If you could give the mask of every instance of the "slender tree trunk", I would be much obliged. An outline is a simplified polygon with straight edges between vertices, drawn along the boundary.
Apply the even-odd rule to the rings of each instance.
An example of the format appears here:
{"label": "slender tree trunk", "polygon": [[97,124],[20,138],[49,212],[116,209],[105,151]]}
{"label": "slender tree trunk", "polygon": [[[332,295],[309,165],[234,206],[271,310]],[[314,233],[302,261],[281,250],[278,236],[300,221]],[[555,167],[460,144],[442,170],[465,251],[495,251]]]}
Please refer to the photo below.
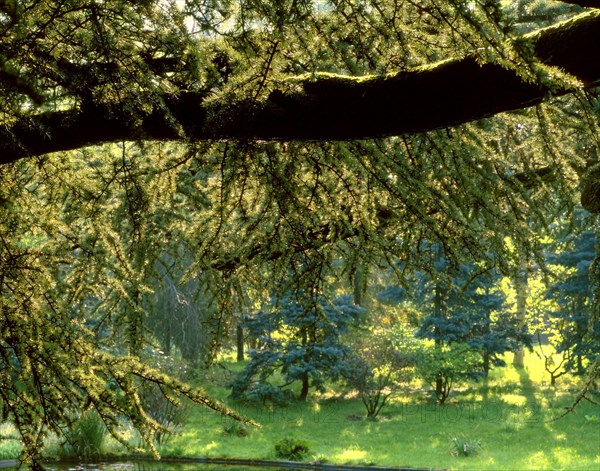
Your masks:
{"label": "slender tree trunk", "polygon": [[[301,333],[302,341],[302,345],[304,349],[304,354],[303,358],[305,365],[309,365],[310,359],[308,351],[309,347],[308,327],[303,327]],[[308,395],[309,389],[309,377],[306,371],[299,375],[302,383],[301,391],[299,396],[299,400],[305,401]]]}
{"label": "slender tree trunk", "polygon": [[[447,284],[446,280],[438,279],[436,282],[434,290],[434,302],[435,316],[438,318],[447,318],[447,307],[446,300],[448,293]],[[444,383],[442,374],[438,374],[436,378],[436,396],[439,398],[443,396],[444,392]],[[435,343],[435,348],[441,351],[443,346],[443,342],[438,327],[434,327]],[[437,256],[438,258],[438,263],[442,261],[444,256],[443,252],[443,248],[440,243]],[[446,268],[443,268],[444,272],[442,276],[446,275]]]}
{"label": "slender tree trunk", "polygon": [[490,354],[488,353],[484,353],[483,356],[483,368],[485,375],[486,379],[488,375],[490,368]]}
{"label": "slender tree trunk", "polygon": [[[527,292],[528,278],[526,268],[526,262],[524,256],[520,254],[519,259],[519,266],[514,279],[516,294],[516,301],[517,319],[519,327],[526,325],[527,309]],[[525,349],[521,346],[518,350],[514,352],[513,361],[513,365],[518,368],[524,368]]]}
{"label": "slender tree trunk", "polygon": [[364,306],[365,302],[366,283],[366,275],[364,266],[361,264],[355,268],[352,276],[353,292],[353,301],[355,305],[360,306]]}
{"label": "slender tree trunk", "polygon": [[309,378],[307,373],[306,372],[301,375],[302,386],[299,398],[301,401],[305,401],[307,398],[309,390]]}
{"label": "slender tree trunk", "polygon": [[236,337],[237,357],[237,361],[240,362],[244,361],[244,334],[243,327],[239,321],[236,327]]}

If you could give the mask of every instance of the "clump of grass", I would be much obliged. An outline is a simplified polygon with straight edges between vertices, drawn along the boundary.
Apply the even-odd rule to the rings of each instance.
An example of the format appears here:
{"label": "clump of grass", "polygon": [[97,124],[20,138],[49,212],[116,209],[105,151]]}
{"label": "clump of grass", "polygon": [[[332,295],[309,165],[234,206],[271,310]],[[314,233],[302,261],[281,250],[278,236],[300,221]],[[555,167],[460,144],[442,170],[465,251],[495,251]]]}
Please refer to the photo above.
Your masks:
{"label": "clump of grass", "polygon": [[10,460],[19,458],[21,451],[21,443],[14,427],[10,423],[0,424],[0,460]]}
{"label": "clump of grass", "polygon": [[21,451],[21,443],[17,438],[1,436],[0,439],[0,460],[9,460],[18,459],[20,455]]}
{"label": "clump of grass", "polygon": [[98,458],[102,453],[102,448],[107,432],[104,423],[95,411],[91,410],[86,412],[77,420],[73,424],[65,434],[65,442],[59,454],[62,459],[77,458],[87,460]]}
{"label": "clump of grass", "polygon": [[456,456],[469,457],[477,454],[482,447],[481,439],[468,437],[464,434],[460,434],[452,437],[452,450],[451,455]]}

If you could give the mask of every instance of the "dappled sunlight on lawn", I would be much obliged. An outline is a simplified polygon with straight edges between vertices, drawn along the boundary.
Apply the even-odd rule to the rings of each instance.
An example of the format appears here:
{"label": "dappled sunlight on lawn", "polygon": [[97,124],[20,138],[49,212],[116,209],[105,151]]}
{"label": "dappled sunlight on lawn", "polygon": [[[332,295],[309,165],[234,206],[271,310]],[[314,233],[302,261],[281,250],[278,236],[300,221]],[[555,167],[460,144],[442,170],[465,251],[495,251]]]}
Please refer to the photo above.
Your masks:
{"label": "dappled sunlight on lawn", "polygon": [[[413,393],[397,398],[386,407],[376,421],[366,420],[364,407],[359,398],[345,399],[325,399],[316,395],[306,402],[292,402],[287,406],[244,403],[230,404],[262,424],[261,428],[248,427],[248,436],[225,435],[223,425],[229,421],[207,411],[195,410],[190,418],[190,426],[171,440],[173,449],[179,448],[187,456],[237,457],[267,459],[276,459],[274,446],[279,440],[288,437],[309,442],[311,451],[306,461],[320,460],[332,464],[366,464],[474,471],[523,471],[549,469],[600,471],[600,447],[593,443],[594,432],[600,438],[598,411],[590,404],[583,404],[578,412],[554,422],[547,421],[562,412],[570,397],[561,383],[555,391],[544,387],[532,377],[530,368],[518,370],[510,366],[495,372],[486,384],[474,383],[452,395],[448,404],[441,406]],[[453,456],[453,437],[458,435],[481,441],[482,448],[474,455],[466,457]],[[483,391],[485,400],[475,400]]]}
{"label": "dappled sunlight on lawn", "polygon": [[333,455],[333,458],[337,461],[335,462],[348,463],[362,461],[368,456],[366,451],[354,448],[349,448],[340,453]]}
{"label": "dappled sunlight on lawn", "polygon": [[525,396],[518,394],[504,394],[502,397],[503,402],[507,403],[508,405],[523,406],[527,403],[527,399]]}
{"label": "dappled sunlight on lawn", "polygon": [[210,451],[215,449],[219,447],[219,443],[217,441],[213,441],[200,448],[204,451],[208,453],[210,453]]}

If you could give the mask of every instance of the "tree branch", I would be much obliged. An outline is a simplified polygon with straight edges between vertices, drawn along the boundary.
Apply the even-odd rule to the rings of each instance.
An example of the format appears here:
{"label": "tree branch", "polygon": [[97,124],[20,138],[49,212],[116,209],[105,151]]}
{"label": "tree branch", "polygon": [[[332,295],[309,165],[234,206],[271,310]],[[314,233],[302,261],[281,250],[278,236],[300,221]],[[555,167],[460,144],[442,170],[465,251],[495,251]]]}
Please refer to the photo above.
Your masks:
{"label": "tree branch", "polygon": [[572,5],[576,5],[585,8],[600,8],[600,1],[598,0],[559,0],[563,3],[571,4]]}
{"label": "tree branch", "polygon": [[[382,77],[355,78],[324,74],[312,78],[300,77],[290,78],[287,89],[273,91],[267,99],[259,103],[249,100],[209,106],[201,93],[183,93],[163,97],[164,103],[145,115],[133,115],[130,107],[120,103],[29,116],[9,126],[0,127],[0,163],[7,163],[24,157],[80,148],[89,145],[126,140],[191,140],[234,139],[293,140],[344,140],[381,137],[422,132],[457,125],[503,112],[533,106],[554,95],[569,93],[572,89],[549,90],[537,84],[523,81],[515,72],[493,64],[480,64],[474,56],[458,60],[450,60],[418,70]],[[537,57],[542,63],[560,68],[576,77],[587,88],[600,84],[600,48],[590,46],[600,43],[600,12],[595,10],[525,37],[532,42]]]}

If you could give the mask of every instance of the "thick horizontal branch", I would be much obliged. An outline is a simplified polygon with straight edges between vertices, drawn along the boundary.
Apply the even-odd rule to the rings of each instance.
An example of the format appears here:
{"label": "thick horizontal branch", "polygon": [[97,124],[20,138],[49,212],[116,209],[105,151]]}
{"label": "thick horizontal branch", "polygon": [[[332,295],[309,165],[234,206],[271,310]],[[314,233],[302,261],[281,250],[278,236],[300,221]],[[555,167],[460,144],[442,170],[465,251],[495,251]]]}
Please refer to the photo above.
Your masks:
{"label": "thick horizontal branch", "polygon": [[[187,93],[164,97],[164,105],[145,115],[134,115],[121,103],[30,116],[8,127],[0,128],[0,164],[24,157],[80,148],[89,145],[126,140],[177,140],[246,139],[281,140],[344,140],[381,137],[422,132],[461,124],[503,112],[532,106],[554,95],[568,93],[570,89],[549,90],[538,84],[524,81],[517,73],[494,64],[480,64],[474,56],[458,60],[450,60],[422,69],[381,77],[354,78],[322,74],[312,78],[289,78],[289,89],[276,90],[263,102],[244,101],[208,106],[201,94]],[[542,30],[526,39],[533,43],[536,56],[545,64],[559,67],[574,76],[586,87],[593,87],[600,84],[600,24],[600,11],[594,10],[564,23]]]}
{"label": "thick horizontal branch", "polygon": [[559,0],[563,3],[580,6],[584,8],[600,8],[600,0]]}

